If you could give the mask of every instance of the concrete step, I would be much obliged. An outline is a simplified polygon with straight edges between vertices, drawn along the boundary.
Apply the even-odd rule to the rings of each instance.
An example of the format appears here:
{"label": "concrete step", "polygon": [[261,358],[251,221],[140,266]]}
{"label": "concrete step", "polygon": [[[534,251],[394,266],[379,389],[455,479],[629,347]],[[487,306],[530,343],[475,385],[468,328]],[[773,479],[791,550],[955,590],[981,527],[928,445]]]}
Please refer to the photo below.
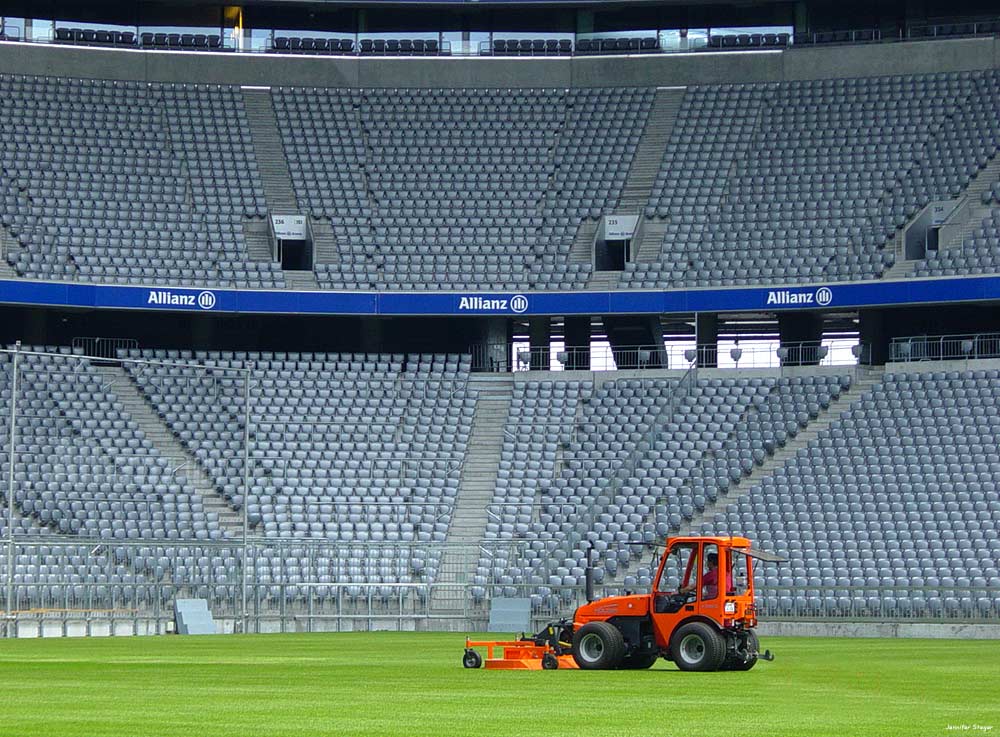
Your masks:
{"label": "concrete step", "polygon": [[656,218],[646,218],[644,223],[642,236],[637,246],[635,261],[639,263],[657,263],[661,261],[662,246],[667,226],[667,221]]}
{"label": "concrete step", "polygon": [[282,272],[287,288],[293,290],[319,290],[319,285],[315,273],[311,271],[283,270]]}
{"label": "concrete step", "polygon": [[8,262],[8,256],[12,261],[16,261],[22,250],[16,239],[10,235],[6,227],[0,224],[0,278],[9,279],[20,278],[16,271]]}
{"label": "concrete step", "polygon": [[655,98],[634,156],[616,210],[634,213],[640,212],[646,205],[686,91],[683,87],[657,89]]}
{"label": "concrete step", "polygon": [[[488,516],[487,508],[493,499],[503,442],[503,433],[513,393],[513,381],[492,382],[486,377],[472,377],[470,388],[479,392],[473,420],[471,435],[461,473],[459,494],[453,512],[447,539],[448,544],[464,544],[465,551],[446,551],[438,578],[438,583],[457,583],[471,580],[478,562],[478,555],[468,553],[478,549],[477,543],[482,540]],[[432,610],[439,612],[464,601],[464,592],[444,592],[432,594]]]}
{"label": "concrete step", "polygon": [[313,258],[315,264],[330,264],[339,262],[340,254],[333,227],[328,219],[311,218],[311,227],[313,239]]}
{"label": "concrete step", "polygon": [[616,271],[593,271],[587,285],[587,290],[607,291],[617,287],[622,272]]}
{"label": "concrete step", "polygon": [[250,260],[256,262],[269,262],[273,261],[270,233],[267,221],[257,219],[245,218],[243,222],[243,232],[248,254]]}
{"label": "concrete step", "polygon": [[593,263],[593,250],[594,242],[599,226],[599,221],[587,219],[581,222],[567,258],[568,263]]}
{"label": "concrete step", "polygon": [[990,159],[985,167],[984,166],[970,182],[966,189],[965,194],[973,198],[978,202],[983,192],[990,189],[994,183],[1000,180],[1000,155],[994,155],[994,158]]}
{"label": "concrete step", "polygon": [[884,271],[881,278],[885,280],[890,280],[903,279],[912,275],[916,267],[920,262],[915,260],[899,260],[893,264],[893,266]]}
{"label": "concrete step", "polygon": [[153,407],[120,365],[94,365],[102,379],[102,386],[105,391],[112,392],[123,405],[128,415],[136,422],[148,441],[162,456],[168,460],[180,479],[186,481],[202,499],[205,512],[217,512],[221,529],[234,538],[242,535],[242,518],[218,492],[212,479],[193,456],[163,423]]}
{"label": "concrete step", "polygon": [[270,89],[253,89],[243,88],[242,94],[253,141],[256,159],[266,200],[270,211],[279,214],[287,214],[299,212],[298,205],[273,106]]}

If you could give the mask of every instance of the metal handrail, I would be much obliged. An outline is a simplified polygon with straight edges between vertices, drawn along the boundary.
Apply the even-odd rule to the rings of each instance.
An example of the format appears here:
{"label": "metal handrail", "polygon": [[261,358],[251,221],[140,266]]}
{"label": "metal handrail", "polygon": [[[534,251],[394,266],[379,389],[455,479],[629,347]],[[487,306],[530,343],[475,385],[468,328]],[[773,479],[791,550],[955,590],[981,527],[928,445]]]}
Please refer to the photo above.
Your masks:
{"label": "metal handrail", "polygon": [[[666,369],[674,365],[674,370],[687,369],[693,360],[703,368],[717,368],[721,359],[738,367],[750,365],[756,368],[777,368],[793,366],[824,366],[865,364],[870,362],[870,346],[850,339],[788,342],[778,345],[776,341],[735,343],[725,340],[710,344],[676,343],[624,346],[598,344],[581,346],[518,348],[512,357],[510,343],[471,346],[472,371],[513,372],[525,370],[546,371],[573,370],[576,365],[589,363],[588,371]],[[497,361],[496,356],[505,356],[505,360]],[[587,361],[578,360],[582,355]]]}
{"label": "metal handrail", "polygon": [[963,360],[1000,357],[1000,333],[973,333],[971,334],[896,337],[891,340],[888,361],[893,362],[953,360]]}
{"label": "metal handrail", "polygon": [[139,349],[138,340],[133,338],[80,337],[73,337],[71,344],[72,349],[83,351],[83,355],[96,358],[118,359],[118,350]]}

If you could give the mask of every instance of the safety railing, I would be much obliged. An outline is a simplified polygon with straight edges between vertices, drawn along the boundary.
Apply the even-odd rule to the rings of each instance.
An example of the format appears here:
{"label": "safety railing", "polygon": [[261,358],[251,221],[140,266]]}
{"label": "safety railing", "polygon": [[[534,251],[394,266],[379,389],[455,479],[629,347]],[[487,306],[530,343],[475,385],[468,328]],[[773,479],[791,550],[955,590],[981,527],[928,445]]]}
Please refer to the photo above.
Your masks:
{"label": "safety railing", "polygon": [[[15,537],[13,568],[0,579],[0,591],[8,604],[2,618],[8,636],[166,633],[172,629],[174,601],[179,598],[203,598],[225,631],[261,632],[391,628],[483,627],[493,598],[528,598],[533,619],[539,623],[570,614],[585,598],[582,576],[569,581],[556,568],[538,567],[534,582],[527,582],[526,540],[482,542],[465,546],[430,543],[347,543],[310,538],[252,539],[233,541],[124,540],[75,540],[54,536]],[[782,585],[759,574],[756,588],[761,620],[1000,623],[1000,591],[986,583],[899,586],[887,585]],[[648,576],[597,577],[597,596],[649,592]]]}
{"label": "safety railing", "polygon": [[138,349],[139,345],[138,340],[133,338],[78,337],[74,337],[71,344],[75,353],[95,358],[117,359],[121,350]]}
{"label": "safety railing", "polygon": [[717,343],[697,345],[693,342],[666,342],[662,345],[613,346],[605,342],[596,342],[588,346],[569,346],[531,347],[523,343],[471,346],[472,370],[480,372],[556,371],[573,370],[599,371],[665,369],[685,370],[694,363],[703,368],[776,368],[806,366],[850,366],[871,364],[870,347],[853,338],[779,344],[778,340],[737,342],[723,338]]}
{"label": "safety railing", "polygon": [[1000,333],[979,333],[975,334],[901,337],[893,338],[890,344],[889,362],[957,360],[964,360],[1000,357]]}

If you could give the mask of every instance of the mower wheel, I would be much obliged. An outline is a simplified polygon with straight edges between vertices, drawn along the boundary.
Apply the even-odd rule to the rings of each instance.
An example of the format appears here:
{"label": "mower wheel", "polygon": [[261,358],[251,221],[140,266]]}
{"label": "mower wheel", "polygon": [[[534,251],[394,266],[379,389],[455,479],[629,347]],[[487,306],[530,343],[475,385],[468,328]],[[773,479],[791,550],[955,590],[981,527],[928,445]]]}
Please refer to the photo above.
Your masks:
{"label": "mower wheel", "polygon": [[624,641],[621,631],[614,626],[606,622],[591,622],[583,626],[574,633],[572,649],[574,660],[581,669],[600,670],[610,670],[618,668],[623,658],[624,652]]}
{"label": "mower wheel", "polygon": [[671,656],[680,669],[686,671],[718,671],[723,665],[726,654],[725,642],[717,630],[703,622],[689,622],[678,629],[674,634],[671,641]]}
{"label": "mower wheel", "polygon": [[637,654],[623,658],[619,669],[628,670],[648,669],[657,662],[658,657],[658,653],[650,653],[646,654]]}
{"label": "mower wheel", "polygon": [[748,630],[747,647],[752,654],[747,661],[737,660],[729,664],[729,669],[736,671],[748,671],[754,667],[758,659],[759,643],[756,633],[752,630]]}
{"label": "mower wheel", "polygon": [[551,653],[547,653],[543,655],[541,662],[542,669],[547,670],[555,670],[559,668],[559,662],[557,657]]}
{"label": "mower wheel", "polygon": [[468,669],[473,669],[480,668],[482,664],[482,657],[478,652],[472,649],[467,649],[464,654],[462,661],[463,666]]}

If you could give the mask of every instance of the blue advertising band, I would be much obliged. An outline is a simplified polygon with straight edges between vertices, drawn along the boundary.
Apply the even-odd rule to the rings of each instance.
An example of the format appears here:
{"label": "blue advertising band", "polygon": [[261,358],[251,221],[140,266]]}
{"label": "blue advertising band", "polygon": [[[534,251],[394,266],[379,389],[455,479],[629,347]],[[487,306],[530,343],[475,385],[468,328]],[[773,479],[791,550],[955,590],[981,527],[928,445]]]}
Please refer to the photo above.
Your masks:
{"label": "blue advertising band", "polygon": [[1000,276],[859,282],[809,286],[724,288],[654,291],[574,292],[366,292],[266,290],[128,286],[12,280],[0,280],[0,304],[165,311],[265,314],[381,315],[402,316],[481,316],[647,314],[759,311],[877,307],[1000,300]]}

